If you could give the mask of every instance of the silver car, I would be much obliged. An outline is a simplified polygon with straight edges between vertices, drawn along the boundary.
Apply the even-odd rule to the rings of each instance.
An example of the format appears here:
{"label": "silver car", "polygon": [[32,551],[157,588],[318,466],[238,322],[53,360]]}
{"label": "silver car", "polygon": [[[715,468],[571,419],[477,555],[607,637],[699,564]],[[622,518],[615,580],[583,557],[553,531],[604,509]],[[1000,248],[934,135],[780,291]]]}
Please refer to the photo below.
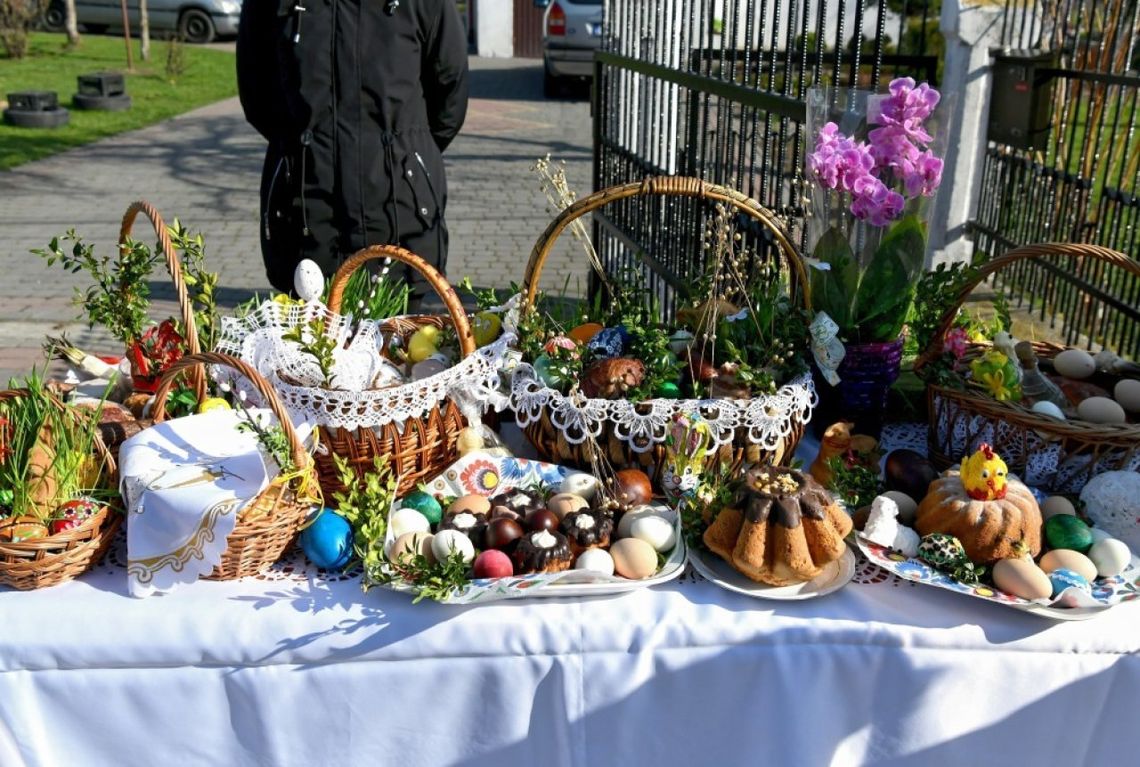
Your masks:
{"label": "silver car", "polygon": [[603,25],[603,0],[535,0],[536,5],[546,6],[543,28],[544,78],[544,92],[548,97],[557,94],[564,78],[592,78],[594,51],[600,48]]}
{"label": "silver car", "polygon": [[[177,33],[183,41],[193,43],[207,43],[219,36],[236,36],[241,8],[241,0],[148,0],[148,15],[150,28],[154,37],[161,39],[169,32]],[[122,30],[122,14],[120,0],[76,0],[77,21],[88,31],[98,33],[114,28]],[[63,30],[65,21],[64,0],[52,0],[44,13],[44,25],[51,30]],[[133,32],[138,30],[138,1],[132,0],[128,4],[128,16]]]}

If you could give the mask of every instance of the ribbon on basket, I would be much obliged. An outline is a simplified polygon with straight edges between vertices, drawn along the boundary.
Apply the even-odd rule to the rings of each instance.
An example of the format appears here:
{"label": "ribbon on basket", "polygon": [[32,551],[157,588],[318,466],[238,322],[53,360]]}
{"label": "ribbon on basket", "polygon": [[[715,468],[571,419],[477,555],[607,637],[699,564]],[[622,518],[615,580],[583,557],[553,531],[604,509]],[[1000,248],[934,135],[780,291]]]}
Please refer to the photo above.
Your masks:
{"label": "ribbon on basket", "polygon": [[[232,410],[218,410],[157,424],[124,442],[120,449],[120,487],[129,516],[127,547],[128,559],[128,585],[131,596],[140,597],[166,592],[211,573],[221,560],[240,514],[272,483],[301,479],[297,494],[319,497],[312,489],[316,480],[305,478],[305,471],[279,476],[275,462],[267,460],[253,434],[237,430],[242,417]],[[302,441],[313,431],[308,423],[296,427]],[[248,411],[251,417],[271,419],[269,411]]]}

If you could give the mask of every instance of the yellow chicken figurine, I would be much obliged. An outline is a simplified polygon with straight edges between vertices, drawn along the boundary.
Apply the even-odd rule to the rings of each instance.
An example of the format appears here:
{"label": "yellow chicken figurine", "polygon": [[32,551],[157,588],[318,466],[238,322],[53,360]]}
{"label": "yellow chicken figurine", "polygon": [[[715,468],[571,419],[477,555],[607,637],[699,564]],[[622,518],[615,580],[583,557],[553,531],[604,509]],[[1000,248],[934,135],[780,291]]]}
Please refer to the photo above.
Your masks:
{"label": "yellow chicken figurine", "polygon": [[977,451],[962,462],[960,473],[960,479],[967,494],[974,500],[997,500],[1005,497],[1007,489],[1007,467],[1004,461],[994,453],[990,445],[982,443]]}

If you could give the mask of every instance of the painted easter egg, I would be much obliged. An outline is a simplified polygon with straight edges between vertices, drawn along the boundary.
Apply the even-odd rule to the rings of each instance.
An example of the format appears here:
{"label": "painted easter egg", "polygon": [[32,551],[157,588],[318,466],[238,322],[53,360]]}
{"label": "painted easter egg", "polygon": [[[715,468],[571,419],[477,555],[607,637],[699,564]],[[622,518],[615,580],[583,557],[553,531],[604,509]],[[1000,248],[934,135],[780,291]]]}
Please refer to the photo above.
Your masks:
{"label": "painted easter egg", "polygon": [[437,525],[442,519],[442,507],[438,500],[430,494],[422,490],[414,490],[405,497],[401,503],[402,507],[413,509],[419,512],[428,520],[431,525]]}
{"label": "painted easter egg", "polygon": [[349,562],[353,553],[353,531],[348,521],[331,509],[324,507],[313,522],[300,533],[301,546],[306,556],[314,565],[329,571],[339,571]]}
{"label": "painted easter egg", "polygon": [[1083,553],[1087,552],[1091,546],[1093,541],[1091,531],[1088,525],[1077,517],[1065,514],[1060,514],[1047,519],[1044,526],[1045,536],[1050,548],[1057,549],[1069,549]]}
{"label": "painted easter egg", "polygon": [[1087,580],[1079,574],[1073,571],[1065,569],[1057,569],[1050,573],[1049,577],[1052,587],[1052,598],[1057,598],[1065,589],[1072,588],[1076,588],[1085,593],[1091,593],[1091,587]]}

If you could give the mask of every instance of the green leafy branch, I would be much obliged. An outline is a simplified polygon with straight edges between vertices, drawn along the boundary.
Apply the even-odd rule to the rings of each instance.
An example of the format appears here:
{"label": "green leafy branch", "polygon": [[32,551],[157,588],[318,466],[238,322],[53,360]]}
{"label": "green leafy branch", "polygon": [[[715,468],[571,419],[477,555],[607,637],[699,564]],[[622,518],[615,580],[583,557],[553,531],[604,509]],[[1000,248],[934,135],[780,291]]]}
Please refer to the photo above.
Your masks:
{"label": "green leafy branch", "polygon": [[187,286],[195,320],[195,324],[201,347],[205,349],[214,349],[220,330],[220,323],[215,293],[218,284],[219,274],[206,270],[204,239],[200,232],[192,235],[176,218],[167,231],[176,250],[180,253],[183,278]]}
{"label": "green leafy branch", "polygon": [[[378,573],[384,564],[384,543],[387,531],[387,517],[398,491],[399,480],[392,470],[387,455],[374,456],[372,469],[360,478],[347,459],[334,454],[334,462],[339,480],[346,490],[332,494],[337,510],[350,524],[354,532],[354,552],[363,564],[366,572],[370,574]],[[365,590],[371,576],[364,578]]]}
{"label": "green leafy branch", "polygon": [[305,323],[294,327],[283,333],[282,339],[286,341],[296,343],[302,352],[313,358],[321,371],[324,388],[332,388],[335,375],[333,368],[335,363],[334,352],[337,347],[337,340],[325,334],[325,323],[323,319],[314,318]]}

